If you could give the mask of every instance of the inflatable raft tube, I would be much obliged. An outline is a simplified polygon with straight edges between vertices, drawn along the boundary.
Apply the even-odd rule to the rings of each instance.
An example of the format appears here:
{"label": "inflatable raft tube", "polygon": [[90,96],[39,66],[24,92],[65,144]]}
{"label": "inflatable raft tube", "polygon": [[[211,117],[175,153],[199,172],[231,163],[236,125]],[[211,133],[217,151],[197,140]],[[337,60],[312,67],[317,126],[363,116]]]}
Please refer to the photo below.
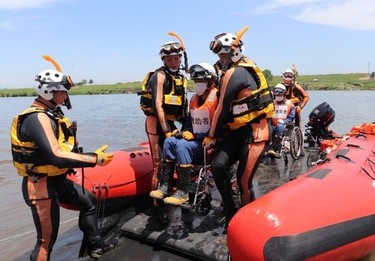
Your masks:
{"label": "inflatable raft tube", "polygon": [[360,127],[354,127],[348,138],[340,144],[330,153],[325,161],[294,180],[274,190],[241,209],[232,219],[228,228],[227,243],[230,255],[233,261],[244,260],[357,260],[366,256],[375,250],[375,124],[367,124]]}
{"label": "inflatable raft tube", "polygon": [[[132,199],[136,197],[148,195],[151,190],[151,184],[153,164],[148,143],[141,143],[138,147],[115,151],[114,152],[114,158],[111,163],[105,166],[97,166],[93,168],[76,169],[76,174],[67,177],[76,183],[84,186],[88,190],[93,193],[96,199],[101,200],[106,200],[114,202],[121,202]],[[76,209],[75,207],[63,204],[62,205],[63,207],[69,209]]]}

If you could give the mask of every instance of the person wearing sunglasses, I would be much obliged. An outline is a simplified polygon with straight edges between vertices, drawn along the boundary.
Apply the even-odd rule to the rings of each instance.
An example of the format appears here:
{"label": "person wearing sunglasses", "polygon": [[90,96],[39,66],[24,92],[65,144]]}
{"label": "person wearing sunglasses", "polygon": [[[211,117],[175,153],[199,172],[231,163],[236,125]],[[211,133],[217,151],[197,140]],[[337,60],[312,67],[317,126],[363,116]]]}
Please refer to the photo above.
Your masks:
{"label": "person wearing sunglasses", "polygon": [[60,203],[76,206],[80,211],[79,226],[87,239],[85,246],[89,256],[97,258],[114,247],[114,245],[104,243],[100,234],[96,212],[96,207],[93,201],[94,196],[87,190],[70,180],[66,176],[75,172],[73,168],[93,167],[97,165],[103,166],[109,164],[113,157],[113,153],[106,153],[107,145],[100,147],[93,153],[82,153],[77,146],[75,127],[64,114],[61,108],[62,104],[71,109],[68,91],[75,85],[70,78],[59,71],[53,70],[44,70],[35,77],[37,84],[35,90],[38,96],[30,107],[17,115],[12,122],[11,131],[11,146],[13,161],[19,175],[23,177],[22,184],[22,191],[25,202],[31,209],[37,235],[37,241],[30,256],[30,260],[49,260],[59,229]]}
{"label": "person wearing sunglasses", "polygon": [[275,87],[273,91],[275,107],[275,115],[272,119],[271,130],[272,128],[272,142],[269,149],[266,153],[266,156],[273,158],[280,158],[281,142],[283,137],[285,133],[286,127],[290,124],[294,124],[296,112],[295,106],[291,101],[286,98],[286,88],[284,84],[279,83]]}
{"label": "person wearing sunglasses", "polygon": [[210,50],[219,56],[219,61],[221,69],[221,76],[219,88],[220,96],[218,105],[215,111],[208,135],[203,142],[206,147],[215,144],[214,156],[211,166],[215,181],[222,198],[224,207],[222,214],[217,220],[217,224],[227,224],[238,209],[233,199],[229,168],[238,161],[237,174],[237,180],[241,195],[242,207],[255,199],[252,183],[252,180],[270,139],[270,131],[269,122],[274,113],[274,106],[272,96],[266,80],[260,68],[243,54],[244,48],[242,41],[238,41],[235,35],[230,33],[218,34],[210,44]]}
{"label": "person wearing sunglasses", "polygon": [[[194,172],[194,164],[200,164],[203,162],[204,154],[202,143],[210,127],[210,123],[218,102],[216,85],[217,75],[213,66],[208,63],[199,63],[190,67],[189,72],[191,80],[195,82],[195,94],[191,97],[189,105],[189,113],[182,125],[181,131],[174,131],[171,136],[165,140],[162,155],[163,168],[160,177],[158,189],[151,191],[150,196],[157,199],[163,199],[165,204],[181,205],[189,200],[188,185],[191,176]],[[178,176],[177,185],[177,189],[172,195],[172,179],[175,168]]]}
{"label": "person wearing sunglasses", "polygon": [[[159,53],[163,66],[154,71],[144,83],[143,82],[145,91],[141,97],[141,107],[146,116],[145,128],[149,140],[151,153],[153,161],[153,167],[152,190],[156,190],[158,187],[160,172],[166,171],[169,167],[164,161],[160,167],[160,154],[162,150],[165,139],[171,136],[172,132],[177,129],[175,123],[183,121],[186,117],[188,105],[187,94],[187,79],[180,71],[182,57],[185,51],[179,42],[167,42],[162,45]],[[163,220],[166,216],[160,207],[162,202],[155,197],[152,210],[150,215]]]}
{"label": "person wearing sunglasses", "polygon": [[286,89],[286,97],[289,101],[290,99],[296,107],[296,115],[295,124],[300,127],[301,119],[301,111],[305,106],[309,100],[309,96],[308,94],[304,89],[296,80],[296,78],[297,72],[291,69],[286,69],[282,75],[283,82],[281,82],[285,85]]}

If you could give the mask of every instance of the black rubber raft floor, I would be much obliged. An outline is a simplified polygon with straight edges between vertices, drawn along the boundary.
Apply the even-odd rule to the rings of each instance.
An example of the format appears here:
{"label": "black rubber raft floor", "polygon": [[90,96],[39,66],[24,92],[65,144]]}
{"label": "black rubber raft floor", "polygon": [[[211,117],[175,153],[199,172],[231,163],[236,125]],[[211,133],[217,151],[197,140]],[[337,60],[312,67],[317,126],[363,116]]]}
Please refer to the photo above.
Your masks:
{"label": "black rubber raft floor", "polygon": [[226,235],[222,233],[224,230],[223,226],[217,226],[215,222],[221,211],[221,207],[215,207],[205,216],[198,216],[193,209],[184,209],[179,207],[167,206],[166,213],[170,219],[170,223],[163,223],[157,218],[142,213],[125,222],[121,229],[125,235],[138,238],[141,241],[149,242],[158,246],[182,253],[192,257],[204,260],[227,260],[228,256],[228,250],[226,244]]}

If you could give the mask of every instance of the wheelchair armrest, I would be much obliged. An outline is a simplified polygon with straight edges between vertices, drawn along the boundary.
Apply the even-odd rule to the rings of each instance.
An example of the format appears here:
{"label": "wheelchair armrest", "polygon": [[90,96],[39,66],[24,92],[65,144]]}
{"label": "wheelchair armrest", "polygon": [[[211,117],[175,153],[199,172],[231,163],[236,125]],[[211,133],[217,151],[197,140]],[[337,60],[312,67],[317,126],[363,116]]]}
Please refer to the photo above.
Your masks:
{"label": "wheelchair armrest", "polygon": [[295,126],[293,122],[288,123],[286,124],[286,128],[293,128]]}

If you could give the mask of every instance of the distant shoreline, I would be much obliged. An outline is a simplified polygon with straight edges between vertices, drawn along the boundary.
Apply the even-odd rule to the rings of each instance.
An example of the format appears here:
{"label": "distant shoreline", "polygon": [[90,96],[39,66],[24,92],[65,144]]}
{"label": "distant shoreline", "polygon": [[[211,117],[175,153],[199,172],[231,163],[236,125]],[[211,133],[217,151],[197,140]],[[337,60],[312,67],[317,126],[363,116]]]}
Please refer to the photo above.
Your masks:
{"label": "distant shoreline", "polygon": [[[355,74],[338,74],[316,75],[299,75],[296,80],[307,90],[375,90],[375,80],[370,78],[369,74],[362,74],[359,73]],[[104,84],[98,85],[94,84],[90,85],[77,85],[68,92],[72,95],[82,95],[105,94],[118,94],[135,93],[141,90],[142,82],[138,81],[138,82],[119,83],[111,84]],[[20,97],[35,96],[36,94],[33,88],[9,89],[4,88],[0,90],[0,97]],[[277,76],[274,76],[268,80],[270,87],[274,86],[281,81],[281,77]],[[188,90],[194,90],[194,83],[190,79],[188,82]]]}

